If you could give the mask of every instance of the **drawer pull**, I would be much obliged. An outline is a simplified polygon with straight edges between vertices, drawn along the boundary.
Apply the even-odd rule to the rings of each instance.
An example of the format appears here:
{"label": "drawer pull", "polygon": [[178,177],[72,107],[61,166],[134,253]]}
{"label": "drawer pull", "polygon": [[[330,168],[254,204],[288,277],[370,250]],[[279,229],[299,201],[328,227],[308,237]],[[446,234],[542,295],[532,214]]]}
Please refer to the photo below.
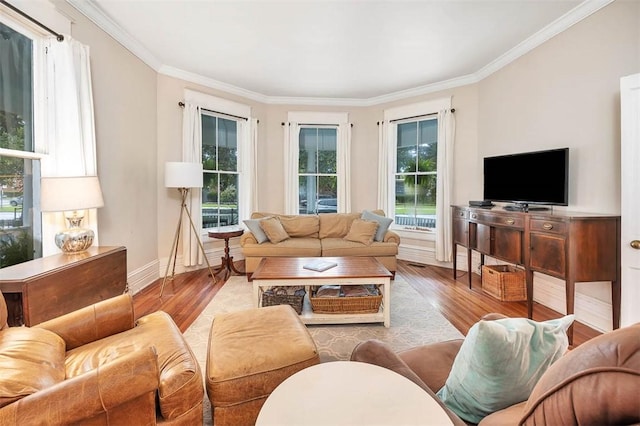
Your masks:
{"label": "drawer pull", "polygon": [[464,217],[464,212],[460,211],[462,212],[459,212],[459,216],[462,217]]}
{"label": "drawer pull", "polygon": [[630,246],[635,249],[640,249],[640,240],[633,240],[630,242]]}
{"label": "drawer pull", "polygon": [[549,223],[544,223],[542,227],[544,228],[542,229],[549,230],[553,229],[553,224]]}
{"label": "drawer pull", "polygon": [[476,213],[472,213],[471,216],[472,219],[476,219],[477,218],[477,214]]}
{"label": "drawer pull", "polygon": [[505,222],[507,223],[505,224],[512,225],[516,222],[515,221],[514,219],[507,219]]}

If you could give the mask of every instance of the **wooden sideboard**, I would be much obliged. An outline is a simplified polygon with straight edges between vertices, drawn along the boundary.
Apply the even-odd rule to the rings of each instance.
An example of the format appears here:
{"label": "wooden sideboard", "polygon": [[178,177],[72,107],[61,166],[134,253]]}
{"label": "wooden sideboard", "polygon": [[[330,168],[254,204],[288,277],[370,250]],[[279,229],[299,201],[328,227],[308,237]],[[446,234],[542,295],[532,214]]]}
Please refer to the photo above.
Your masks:
{"label": "wooden sideboard", "polygon": [[31,326],[95,303],[125,293],[127,286],[126,247],[90,247],[87,251],[73,255],[59,254],[49,256],[0,269],[0,288],[6,300],[9,313],[8,324],[14,326],[22,325]]}
{"label": "wooden sideboard", "polygon": [[528,318],[533,318],[533,273],[538,272],[565,280],[567,314],[574,314],[575,282],[610,281],[612,294],[613,328],[619,328],[620,312],[620,216],[583,213],[542,211],[522,212],[505,211],[501,207],[483,208],[452,206],[453,274],[455,279],[457,275],[457,245],[467,248],[468,277],[471,288],[472,250],[479,251],[482,265],[485,255],[524,267],[526,277]]}

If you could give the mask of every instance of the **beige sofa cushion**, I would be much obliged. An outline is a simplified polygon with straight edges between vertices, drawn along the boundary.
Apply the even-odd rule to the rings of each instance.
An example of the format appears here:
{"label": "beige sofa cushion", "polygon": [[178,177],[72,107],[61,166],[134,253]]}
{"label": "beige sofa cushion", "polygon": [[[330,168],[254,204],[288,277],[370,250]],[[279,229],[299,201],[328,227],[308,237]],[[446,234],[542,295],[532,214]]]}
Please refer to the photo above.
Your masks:
{"label": "beige sofa cushion", "polygon": [[324,213],[319,215],[318,215],[320,224],[319,231],[319,238],[323,239],[326,238],[343,238],[349,231],[354,220],[361,218],[361,213]]}
{"label": "beige sofa cushion", "polygon": [[292,238],[276,244],[268,242],[261,244],[245,244],[242,249],[245,257],[260,257],[264,256],[275,257],[321,257],[321,241],[316,238]]}
{"label": "beige sofa cushion", "polygon": [[278,217],[274,217],[264,219],[259,222],[260,226],[269,239],[269,241],[275,244],[290,238],[289,234],[285,230]]}
{"label": "beige sofa cushion", "polygon": [[374,242],[368,246],[357,242],[348,241],[343,238],[326,238],[321,240],[322,248],[322,256],[327,257],[358,256],[371,256],[375,257],[390,256],[397,256],[398,246],[394,243]]}
{"label": "beige sofa cushion", "polygon": [[254,212],[251,216],[252,219],[261,219],[271,217],[276,217],[279,219],[288,235],[293,238],[302,237],[309,237],[318,238],[318,234],[320,223],[317,215],[286,215],[263,212]]}
{"label": "beige sofa cushion", "polygon": [[368,246],[373,242],[377,230],[379,226],[377,222],[360,219],[357,219],[353,221],[348,233],[344,238],[345,240],[354,242],[358,242]]}

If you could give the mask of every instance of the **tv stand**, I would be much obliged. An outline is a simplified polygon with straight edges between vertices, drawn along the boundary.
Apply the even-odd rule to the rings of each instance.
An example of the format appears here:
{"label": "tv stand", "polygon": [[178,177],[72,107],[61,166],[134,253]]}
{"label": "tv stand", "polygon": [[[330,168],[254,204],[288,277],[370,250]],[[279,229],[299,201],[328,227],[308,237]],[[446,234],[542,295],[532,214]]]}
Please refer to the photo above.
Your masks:
{"label": "tv stand", "polygon": [[531,211],[547,211],[551,209],[549,207],[537,206],[530,206],[529,204],[525,203],[514,203],[516,204],[508,205],[504,206],[503,209],[507,211],[515,211],[526,212],[524,213]]}
{"label": "tv stand", "polygon": [[[472,250],[480,252],[480,264],[484,264],[485,255],[510,263],[523,266],[526,272],[527,306],[528,317],[533,318],[533,281],[534,271],[564,280],[566,292],[566,314],[574,314],[575,283],[580,282],[611,281],[613,328],[619,328],[620,312],[620,216],[585,213],[557,212],[509,212],[499,208],[485,209],[462,206],[452,206],[453,268],[453,278],[457,278],[457,244],[467,249],[467,261],[469,289],[472,283]],[[569,339],[572,343],[572,327],[569,333]]]}

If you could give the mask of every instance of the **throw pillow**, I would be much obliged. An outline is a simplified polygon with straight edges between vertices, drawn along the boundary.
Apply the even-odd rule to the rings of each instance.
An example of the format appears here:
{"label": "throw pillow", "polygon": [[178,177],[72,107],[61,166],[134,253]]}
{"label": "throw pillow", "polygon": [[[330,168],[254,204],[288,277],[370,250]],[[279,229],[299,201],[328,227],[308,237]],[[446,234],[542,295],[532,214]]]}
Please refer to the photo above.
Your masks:
{"label": "throw pillow", "polygon": [[275,244],[290,238],[282,225],[280,221],[277,217],[271,217],[269,218],[262,219],[259,223],[260,226],[270,241],[270,242]]}
{"label": "throw pillow", "polygon": [[369,245],[373,242],[374,236],[378,227],[378,223],[374,221],[369,221],[361,219],[355,219],[352,223],[348,233],[344,238],[346,240],[361,243],[365,245]]}
{"label": "throw pillow", "polygon": [[261,244],[270,240],[264,232],[260,225],[261,219],[248,219],[243,221],[249,230],[254,236],[259,244]]}
{"label": "throw pillow", "polygon": [[573,321],[574,315],[568,315],[562,318],[542,322],[538,322],[524,318],[509,318],[490,321],[481,320],[471,327],[455,359],[450,373],[444,386],[436,393],[447,406],[466,422],[477,423],[489,414],[527,399],[538,380],[552,363],[564,354],[569,346],[566,331]]}
{"label": "throw pillow", "polygon": [[374,241],[383,241],[386,233],[389,227],[393,221],[393,219],[378,215],[368,210],[364,210],[362,214],[361,218],[365,220],[376,221],[379,225],[377,229]]}

